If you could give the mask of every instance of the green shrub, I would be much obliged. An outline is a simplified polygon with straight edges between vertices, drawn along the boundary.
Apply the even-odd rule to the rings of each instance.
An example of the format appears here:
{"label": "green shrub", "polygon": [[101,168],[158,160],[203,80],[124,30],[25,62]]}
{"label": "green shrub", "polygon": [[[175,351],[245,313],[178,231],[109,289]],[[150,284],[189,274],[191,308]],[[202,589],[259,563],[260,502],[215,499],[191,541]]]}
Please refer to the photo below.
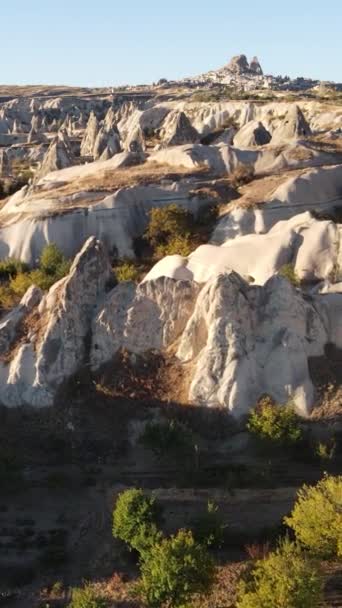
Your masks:
{"label": "green shrub", "polygon": [[18,301],[18,296],[6,285],[1,285],[0,288],[0,307],[3,309],[9,309],[16,305]]}
{"label": "green shrub", "polygon": [[187,606],[194,595],[208,593],[214,581],[215,575],[215,569],[213,561],[205,547],[195,541],[190,531],[180,530],[177,534],[154,545],[142,563],[141,572],[140,592],[148,605],[156,608],[165,604],[174,607]]}
{"label": "green shrub", "polygon": [[327,475],[314,486],[309,486],[305,485],[299,490],[294,508],[290,516],[285,518],[285,523],[294,530],[297,540],[315,554],[324,557],[342,556],[342,476],[329,476]]}
{"label": "green shrub", "polygon": [[30,274],[20,272],[13,278],[10,281],[9,287],[12,292],[21,298],[25,294],[27,290],[32,284],[32,279]]}
{"label": "green shrub", "polygon": [[162,536],[157,527],[160,517],[161,511],[153,496],[148,496],[140,489],[133,488],[125,491],[120,494],[117,500],[113,514],[113,536],[125,542],[131,548],[136,550],[141,554],[150,548],[151,545],[160,540]]}
{"label": "green shrub", "polygon": [[97,595],[90,585],[86,585],[85,587],[81,588],[74,588],[72,591],[72,598],[69,604],[69,608],[106,608],[107,604],[105,600]]}
{"label": "green shrub", "polygon": [[0,261],[0,279],[5,279],[9,280],[10,278],[14,277],[19,273],[27,272],[27,265],[19,260],[12,258],[8,258]]}
{"label": "green shrub", "polygon": [[40,256],[39,265],[41,271],[48,275],[54,275],[57,273],[60,266],[65,263],[65,259],[62,253],[59,249],[56,244],[50,243],[45,246],[42,251]]}
{"label": "green shrub", "polygon": [[155,258],[160,259],[168,255],[180,255],[186,257],[195,249],[197,245],[194,238],[188,233],[184,235],[178,235],[170,239],[167,243],[163,243],[158,245],[155,250]]}
{"label": "green shrub", "polygon": [[12,278],[11,278],[9,287],[12,292],[21,297],[23,296],[29,287],[33,284],[45,291],[49,289],[57,281],[64,277],[70,271],[70,262],[66,260],[62,254],[54,244],[51,244],[44,247],[40,259],[40,267],[30,272],[19,272]]}
{"label": "green shrub", "polygon": [[251,433],[259,438],[273,443],[293,445],[301,441],[303,437],[302,430],[299,423],[299,419],[294,410],[293,406],[290,404],[284,406],[274,405],[266,398],[261,404],[251,411],[247,425],[247,428]]}
{"label": "green shrub", "polygon": [[199,515],[193,520],[191,527],[196,541],[211,547],[219,547],[222,545],[225,527],[219,512],[218,506],[213,501],[209,500],[207,506],[206,513]]}
{"label": "green shrub", "polygon": [[319,575],[314,565],[300,550],[295,544],[286,539],[272,552],[264,559],[257,561],[254,568],[238,586],[238,599],[236,604],[237,608],[318,608],[322,598],[322,583]]}
{"label": "green shrub", "polygon": [[289,263],[284,265],[279,269],[278,274],[284,278],[286,278],[293,286],[298,287],[299,287],[301,282],[295,270],[295,269],[294,265]]}
{"label": "green shrub", "polygon": [[150,209],[150,219],[148,227],[145,233],[145,237],[150,243],[152,247],[157,247],[160,245],[166,244],[171,240],[177,237],[179,237],[190,232],[194,219],[192,214],[176,204],[171,204],[164,207]]}
{"label": "green shrub", "polygon": [[119,282],[126,281],[132,281],[136,282],[139,278],[139,272],[133,263],[125,262],[118,266],[113,269],[116,277]]}
{"label": "green shrub", "polygon": [[182,424],[175,420],[167,420],[159,422],[151,422],[147,423],[139,439],[140,443],[147,449],[151,450],[158,459],[162,459],[166,457],[179,458],[183,460],[185,456],[194,450],[194,438],[192,432],[186,425]]}

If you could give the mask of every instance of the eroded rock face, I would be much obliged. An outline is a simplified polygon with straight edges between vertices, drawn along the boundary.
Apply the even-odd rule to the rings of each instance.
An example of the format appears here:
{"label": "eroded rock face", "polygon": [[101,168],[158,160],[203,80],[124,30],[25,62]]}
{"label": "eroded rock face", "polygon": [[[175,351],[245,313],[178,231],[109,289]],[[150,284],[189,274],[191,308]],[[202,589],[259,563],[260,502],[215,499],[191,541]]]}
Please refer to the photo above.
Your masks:
{"label": "eroded rock face", "polygon": [[100,127],[96,115],[92,112],[89,117],[86,129],[84,133],[82,141],[80,150],[81,156],[92,156],[95,143]]}
{"label": "eroded rock face", "polygon": [[199,287],[196,283],[188,281],[179,281],[164,277],[144,283],[137,287],[132,282],[124,282],[120,284],[108,295],[103,307],[96,316],[93,324],[91,362],[93,369],[97,369],[101,365],[111,360],[118,350],[124,348],[135,353],[142,353],[153,349],[159,351],[168,347],[181,335],[186,323],[192,312]]}
{"label": "eroded rock face", "polygon": [[242,74],[249,71],[249,64],[247,58],[244,54],[240,54],[242,55],[233,56],[228,65],[228,69],[232,72],[236,73],[237,74]]}
{"label": "eroded rock face", "polygon": [[71,166],[72,162],[70,152],[63,141],[62,142],[58,136],[56,139],[52,141],[44,157],[40,167],[35,176],[35,181],[39,181],[43,177],[54,171],[66,168]]}
{"label": "eroded rock face", "polygon": [[34,307],[38,305],[44,293],[39,288],[33,285],[28,290],[21,300],[18,306],[17,306],[7,314],[4,318],[0,320],[0,356],[5,355],[8,351],[15,340],[18,331],[21,323]]}
{"label": "eroded rock face", "polygon": [[105,295],[106,285],[111,274],[111,269],[107,255],[101,243],[91,236],[76,257],[68,275],[53,286],[39,304],[37,322],[30,333],[14,350],[15,355],[9,364],[1,364],[0,371],[1,386],[0,391],[0,402],[9,406],[28,404],[40,407],[52,404],[57,390],[61,383],[81,367],[87,350],[86,339],[90,331],[92,318],[96,307]]}
{"label": "eroded rock face", "polygon": [[164,144],[169,146],[174,145],[180,145],[188,143],[195,143],[199,141],[199,135],[192,125],[185,113],[176,110],[169,113],[164,122],[160,134]]}
{"label": "eroded rock face", "polygon": [[102,159],[100,160],[107,160],[113,156],[121,151],[120,143],[120,139],[118,133],[112,128],[107,130],[105,127],[101,127],[97,135],[94,146],[93,151],[93,156],[94,160]]}
{"label": "eroded rock face", "polygon": [[238,147],[245,148],[268,144],[271,140],[271,135],[266,129],[262,123],[258,121],[250,121],[245,125],[235,134],[234,139],[234,145]]}
{"label": "eroded rock face", "polygon": [[[235,416],[244,415],[263,393],[268,393],[280,404],[293,399],[299,412],[305,416],[309,413],[315,401],[314,389],[309,375],[308,356],[322,356],[324,345],[329,339],[327,328],[316,310],[317,301],[308,301],[285,280],[275,276],[263,287],[251,287],[235,273],[220,275],[207,283],[198,297],[194,312],[183,333],[177,355],[184,362],[194,361],[195,369],[190,389],[190,399],[198,403],[227,407]],[[339,303],[340,314],[342,310],[342,297]]]}
{"label": "eroded rock face", "polygon": [[305,118],[304,114],[298,106],[294,105],[289,108],[283,121],[274,132],[272,136],[272,144],[281,144],[287,141],[299,139],[311,135],[311,130],[309,125]]}
{"label": "eroded rock face", "polygon": [[[160,277],[137,285],[124,281],[105,294],[111,272],[109,260],[101,243],[91,236],[74,260],[69,275],[54,285],[39,303],[42,294],[33,287],[18,307],[0,323],[0,344],[2,353],[7,355],[0,364],[0,402],[8,407],[26,404],[40,407],[52,404],[62,383],[89,362],[94,371],[110,361],[123,348],[133,353],[164,352],[177,345],[177,357],[187,366],[190,382],[189,401],[197,404],[226,407],[237,417],[245,414],[265,392],[280,404],[293,400],[299,413],[307,415],[317,400],[309,371],[309,358],[322,356],[326,345],[332,343],[342,349],[342,294],[336,293],[305,295],[283,278],[274,275],[264,286],[251,285],[234,272],[226,270],[201,284],[191,280]],[[30,313],[33,319],[25,334],[17,331],[22,319]]]}

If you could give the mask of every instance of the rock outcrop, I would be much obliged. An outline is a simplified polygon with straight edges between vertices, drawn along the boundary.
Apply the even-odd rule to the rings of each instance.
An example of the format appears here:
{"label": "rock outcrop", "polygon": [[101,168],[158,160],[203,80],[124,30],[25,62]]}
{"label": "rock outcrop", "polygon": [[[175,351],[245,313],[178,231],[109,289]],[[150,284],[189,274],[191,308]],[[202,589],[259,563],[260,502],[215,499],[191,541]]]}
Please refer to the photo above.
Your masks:
{"label": "rock outcrop", "polygon": [[94,160],[99,160],[97,159],[107,160],[115,155],[121,151],[120,140],[119,136],[117,131],[112,128],[108,130],[103,125],[98,132],[95,142],[92,155],[93,155]]}
{"label": "rock outcrop", "polygon": [[72,160],[70,152],[63,141],[57,136],[51,143],[42,161],[41,165],[35,175],[35,181],[39,181],[43,177],[48,174],[52,172],[70,167],[72,164]]}
{"label": "rock outcrop", "polygon": [[250,68],[246,55],[242,54],[236,56],[233,56],[231,59],[227,67],[229,71],[230,71],[237,74],[242,74],[249,71]]}
{"label": "rock outcrop", "polygon": [[[14,406],[28,404],[40,407],[51,405],[57,390],[61,383],[79,369],[87,352],[87,339],[95,309],[105,295],[106,287],[111,275],[111,269],[108,257],[101,243],[92,237],[86,243],[75,259],[68,275],[52,287],[48,293],[41,301],[37,310],[37,322],[23,341],[16,345],[12,342],[9,346],[14,349],[14,358],[8,363],[1,363],[0,368],[1,387],[0,392],[0,402],[9,406]],[[5,328],[8,349],[8,336],[13,337],[13,330],[9,333],[9,322],[16,326],[18,316],[22,315],[22,308],[15,311],[14,320],[5,319]],[[36,303],[39,296],[35,293],[27,294],[21,306],[26,309],[35,297]],[[2,343],[1,330],[0,326],[0,343]]]}
{"label": "rock outcrop", "polygon": [[[237,417],[246,413],[264,393],[268,394],[280,404],[292,399],[299,413],[307,415],[317,400],[309,370],[309,358],[323,356],[326,344],[342,348],[342,330],[340,324],[342,309],[342,294],[304,295],[284,278],[274,276],[263,286],[251,285],[238,275],[227,270],[203,283],[162,277],[146,281],[138,286],[130,282],[120,283],[106,294],[107,286],[112,273],[108,257],[101,243],[94,238],[90,238],[76,257],[68,275],[53,286],[41,300],[41,293],[33,288],[24,298],[19,308],[6,317],[0,326],[0,343],[3,356],[0,366],[0,403],[9,406],[28,404],[38,407],[52,405],[62,383],[89,362],[93,371],[110,362],[122,348],[134,353],[162,352],[178,345],[177,356],[187,367],[190,386],[189,399],[192,403],[226,407]],[[24,333],[16,330],[29,311],[34,321]]]}
{"label": "rock outcrop", "polygon": [[234,146],[237,146],[239,148],[246,148],[265,145],[271,141],[271,135],[266,129],[262,123],[258,121],[250,121],[243,126],[234,136]]}
{"label": "rock outcrop", "polygon": [[249,67],[250,71],[251,71],[257,75],[261,76],[263,75],[263,71],[259,61],[257,57],[255,56],[254,56],[251,61],[249,65]]}
{"label": "rock outcrop", "polygon": [[160,137],[163,142],[163,144],[168,146],[179,145],[190,143],[195,143],[199,141],[199,135],[192,125],[185,113],[176,110],[169,113],[163,123],[160,133]]}
{"label": "rock outcrop", "polygon": [[186,259],[179,256],[168,256],[157,263],[150,271],[145,280],[165,276],[177,279],[183,277],[186,269],[187,278],[203,283],[223,272],[233,270],[257,284],[262,285],[287,264],[291,264],[299,279],[307,283],[313,283],[324,280],[338,281],[342,279],[341,253],[342,247],[342,226],[330,221],[318,221],[307,212],[286,221],[281,221],[265,234],[250,234],[228,239],[219,246],[212,244],[201,245]]}
{"label": "rock outcrop", "polygon": [[296,140],[311,135],[311,129],[305,118],[303,113],[298,106],[291,106],[282,122],[272,134],[272,144],[283,144],[290,140]]}
{"label": "rock outcrop", "polygon": [[2,151],[0,148],[0,177],[7,176],[9,172],[10,166],[10,165],[7,152],[3,149]]}
{"label": "rock outcrop", "polygon": [[81,156],[92,156],[96,139],[100,128],[98,120],[95,114],[92,112],[89,117],[88,123],[83,136],[80,150]]}
{"label": "rock outcrop", "polygon": [[[198,403],[225,406],[237,416],[246,414],[251,406],[264,394],[270,395],[277,403],[285,403],[292,398],[301,415],[307,415],[316,401],[308,366],[308,358],[323,355],[324,347],[333,338],[330,328],[322,314],[322,307],[329,306],[329,301],[322,296],[312,300],[304,298],[290,283],[279,277],[273,278],[262,288],[250,286],[237,275],[233,273],[220,275],[207,283],[198,297],[193,315],[189,320],[181,339],[177,355],[184,362],[194,362],[195,368],[190,388],[190,399]],[[342,297],[334,296],[338,299],[339,313],[342,314]]]}
{"label": "rock outcrop", "polygon": [[146,282],[137,287],[134,283],[128,282],[121,283],[110,292],[102,308],[94,319],[92,331],[92,340],[91,363],[94,370],[110,360],[122,347],[134,353],[141,353],[151,350],[162,351],[175,342],[182,332],[193,310],[199,287],[196,283],[187,281],[175,281],[164,276],[154,281]]}
{"label": "rock outcrop", "polygon": [[22,322],[33,309],[35,307],[40,303],[43,293],[39,288],[33,285],[28,290],[21,300],[18,306],[17,306],[7,314],[0,321],[0,356],[4,356],[8,351],[15,340],[20,328]]}

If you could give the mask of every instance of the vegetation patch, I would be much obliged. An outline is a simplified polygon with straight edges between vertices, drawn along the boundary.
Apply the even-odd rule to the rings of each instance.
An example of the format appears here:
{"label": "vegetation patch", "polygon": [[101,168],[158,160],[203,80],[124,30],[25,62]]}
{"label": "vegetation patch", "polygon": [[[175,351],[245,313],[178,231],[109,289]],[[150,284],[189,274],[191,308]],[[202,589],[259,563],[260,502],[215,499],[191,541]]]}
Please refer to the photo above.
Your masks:
{"label": "vegetation patch", "polygon": [[253,569],[240,582],[238,589],[238,599],[236,604],[237,608],[318,608],[322,599],[322,580],[314,564],[306,556],[295,543],[291,543],[287,538],[279,544],[278,548],[264,559],[257,561]]}
{"label": "vegetation patch", "polygon": [[317,556],[322,557],[342,557],[342,476],[330,476],[326,475],[316,486],[311,486],[305,485],[299,490],[296,503],[290,516],[285,518],[285,523],[295,532],[297,540]]}
{"label": "vegetation patch", "polygon": [[247,428],[251,434],[261,440],[276,444],[285,445],[293,445],[299,442],[303,439],[303,432],[299,422],[299,418],[295,412],[293,404],[281,405],[276,405],[268,398],[264,398],[257,407],[252,410],[249,416],[247,424]]}

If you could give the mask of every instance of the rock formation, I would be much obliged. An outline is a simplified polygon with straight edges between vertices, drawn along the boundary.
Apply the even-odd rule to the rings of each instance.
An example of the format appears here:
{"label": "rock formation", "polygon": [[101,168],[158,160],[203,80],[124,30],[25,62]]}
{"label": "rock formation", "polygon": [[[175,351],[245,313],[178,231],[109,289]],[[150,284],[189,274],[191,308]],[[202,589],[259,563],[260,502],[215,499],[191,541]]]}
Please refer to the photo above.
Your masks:
{"label": "rock formation", "polygon": [[[184,362],[194,361],[195,369],[190,388],[190,399],[196,402],[227,407],[237,416],[247,413],[250,407],[265,393],[271,396],[279,403],[285,403],[292,398],[300,414],[307,415],[315,402],[314,388],[309,375],[308,358],[323,355],[324,347],[331,339],[335,341],[321,313],[323,307],[332,304],[331,315],[335,316],[334,305],[322,296],[315,300],[307,300],[284,279],[275,276],[262,288],[250,286],[234,273],[220,275],[207,283],[198,297],[193,315],[189,320],[181,339],[177,355]],[[339,315],[342,311],[342,296],[334,296],[338,299]]]}
{"label": "rock formation", "polygon": [[4,177],[8,175],[10,169],[10,165],[8,157],[6,150],[1,150],[0,148],[0,177]]}
{"label": "rock formation", "polygon": [[249,65],[249,69],[253,72],[258,75],[263,75],[263,71],[261,67],[260,63],[257,57],[255,56],[254,56],[251,61]]}
{"label": "rock formation", "polygon": [[39,181],[43,177],[48,174],[54,171],[62,169],[71,166],[72,160],[70,156],[70,152],[67,148],[63,141],[60,140],[58,135],[51,143],[42,162],[40,167],[35,175],[35,181]]}
{"label": "rock formation", "polygon": [[288,111],[283,121],[274,132],[272,135],[272,144],[280,144],[290,140],[294,140],[311,135],[311,130],[305,118],[303,113],[297,105],[292,105]]}
{"label": "rock formation", "polygon": [[112,129],[111,127],[108,131],[105,126],[102,126],[98,132],[94,145],[93,151],[92,153],[94,160],[98,160],[100,158],[103,160],[107,160],[113,156],[121,151],[120,140],[117,130]]}
{"label": "rock formation", "polygon": [[92,112],[90,115],[84,134],[81,144],[80,152],[82,156],[92,156],[97,135],[99,131],[99,124],[96,115]]}
{"label": "rock formation", "polygon": [[[91,320],[96,307],[104,296],[107,283],[111,275],[110,263],[102,245],[94,238],[90,238],[76,257],[68,275],[52,287],[49,292],[41,301],[36,313],[39,320],[23,343],[13,344],[13,330],[9,337],[8,321],[4,328],[7,340],[14,353],[9,363],[1,363],[0,368],[1,387],[0,392],[0,403],[11,406],[28,404],[40,407],[52,404],[57,389],[63,381],[79,369],[87,351],[86,340],[90,330]],[[19,310],[13,311],[15,319],[22,314],[22,306],[28,307],[27,299],[32,304],[33,295],[31,291],[31,297],[27,295]],[[0,336],[1,345],[5,342]]]}
{"label": "rock formation", "polygon": [[240,54],[242,55],[233,56],[228,65],[228,69],[232,72],[237,74],[241,74],[249,71],[249,64],[247,58],[244,54]]}
{"label": "rock formation", "polygon": [[243,126],[234,136],[234,146],[242,148],[247,148],[262,145],[268,144],[271,140],[271,135],[266,129],[262,123],[258,121],[250,121]]}
{"label": "rock formation", "polygon": [[183,111],[181,112],[176,110],[169,113],[163,123],[160,133],[160,137],[164,145],[171,146],[176,145],[180,145],[188,143],[195,143],[199,141],[199,135],[196,130],[192,126],[190,121]]}

